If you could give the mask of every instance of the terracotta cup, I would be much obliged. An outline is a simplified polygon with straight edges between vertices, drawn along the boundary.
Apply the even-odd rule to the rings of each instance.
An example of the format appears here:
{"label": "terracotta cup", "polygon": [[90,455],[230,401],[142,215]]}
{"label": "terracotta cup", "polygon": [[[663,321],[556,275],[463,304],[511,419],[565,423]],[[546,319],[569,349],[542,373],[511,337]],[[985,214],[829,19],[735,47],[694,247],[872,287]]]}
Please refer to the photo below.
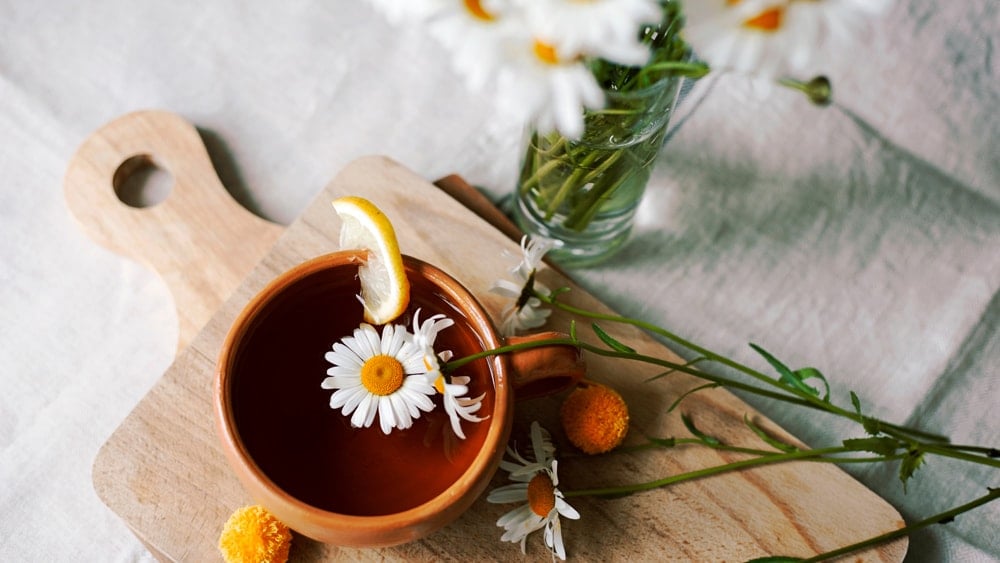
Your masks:
{"label": "terracotta cup", "polygon": [[[370,429],[350,428],[349,417],[329,407],[330,391],[319,386],[327,374],[324,353],[361,323],[357,269],[363,255],[349,251],[325,255],[301,264],[276,278],[250,301],[236,319],[221,349],[214,384],[214,410],[223,449],[238,478],[254,499],[297,532],[322,542],[351,547],[383,547],[418,540],[455,520],[484,492],[503,456],[511,428],[515,395],[519,399],[554,393],[571,387],[583,376],[585,368],[578,348],[552,345],[484,358],[457,370],[455,375],[470,375],[470,397],[486,393],[481,412],[489,417],[477,423],[462,422],[467,439],[459,439],[442,420],[443,407],[421,416],[410,430],[381,434],[377,420]],[[412,292],[407,316],[420,306],[422,319],[442,311],[457,322],[440,333],[435,348],[449,347],[457,357],[511,343],[554,336],[554,332],[504,340],[477,299],[457,281],[439,269],[418,259],[403,257]]]}

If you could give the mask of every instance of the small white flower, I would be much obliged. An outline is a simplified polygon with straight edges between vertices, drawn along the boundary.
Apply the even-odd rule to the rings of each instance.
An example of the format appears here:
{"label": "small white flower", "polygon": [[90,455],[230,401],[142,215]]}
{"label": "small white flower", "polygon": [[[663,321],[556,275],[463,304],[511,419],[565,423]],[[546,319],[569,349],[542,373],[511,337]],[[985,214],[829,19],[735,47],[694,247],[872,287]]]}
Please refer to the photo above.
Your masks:
{"label": "small white flower", "polygon": [[511,480],[516,483],[494,489],[487,497],[488,502],[499,503],[525,502],[527,503],[505,514],[497,522],[505,531],[500,540],[520,544],[524,553],[527,536],[537,530],[544,528],[544,542],[556,557],[565,560],[566,554],[561,529],[560,516],[572,519],[579,519],[579,513],[567,503],[558,488],[557,462],[554,458],[554,450],[547,432],[535,421],[531,427],[531,436],[533,460],[526,459],[508,446],[507,452],[515,461],[501,461],[501,468],[509,472]]}
{"label": "small white flower", "polygon": [[434,315],[422,322],[420,320],[421,309],[417,309],[414,315],[413,322],[413,332],[410,338],[411,342],[427,354],[434,357],[434,346],[438,333],[447,328],[454,325],[454,321],[443,314],[438,314]]}
{"label": "small white flower", "polygon": [[465,439],[465,435],[461,427],[461,418],[470,422],[478,422],[485,419],[474,414],[480,410],[485,393],[475,398],[468,398],[468,385],[470,378],[466,376],[451,377],[451,383],[447,382],[447,378],[442,374],[437,379],[434,386],[443,397],[443,402],[446,412],[449,416],[453,432],[461,439]]}
{"label": "small white flower", "polygon": [[728,70],[777,77],[809,71],[821,51],[830,52],[829,40],[845,40],[850,34],[850,28],[862,22],[861,16],[879,11],[888,5],[888,0],[739,0],[735,2],[724,0],[704,0],[684,3],[686,22],[684,37],[694,48],[697,55],[718,70]]}
{"label": "small white flower", "polygon": [[334,344],[332,350],[326,353],[325,359],[334,365],[326,371],[328,376],[321,384],[322,389],[336,389],[329,400],[332,409],[341,409],[344,415],[351,415],[351,424],[355,427],[371,427],[377,414],[382,432],[388,435],[393,428],[407,429],[424,412],[430,412],[434,406],[430,397],[435,391],[428,378],[423,349],[413,344],[405,328],[390,324],[384,326],[381,338],[373,326],[363,323],[353,334]]}
{"label": "small white flower", "polygon": [[520,28],[519,33],[507,39],[508,43],[504,51],[505,56],[498,71],[499,100],[503,109],[532,123],[538,130],[547,132],[557,130],[569,139],[578,139],[584,131],[584,110],[602,108],[605,102],[604,94],[596,79],[581,57],[562,54],[554,46]]}
{"label": "small white flower", "polygon": [[640,41],[640,32],[644,24],[656,24],[662,19],[662,12],[656,0],[593,0],[586,2],[575,0],[519,0],[518,3],[524,11],[528,23],[538,38],[555,47],[560,55],[567,58],[580,55],[602,58],[625,65],[641,65],[647,62],[650,54],[648,47]]}
{"label": "small white flower", "polygon": [[450,419],[452,429],[459,438],[465,439],[465,435],[461,427],[461,418],[474,423],[484,419],[473,414],[480,410],[485,393],[476,398],[467,398],[469,377],[457,376],[450,379],[440,371],[440,361],[448,361],[452,356],[452,352],[447,350],[435,355],[434,345],[438,332],[453,325],[454,321],[442,314],[434,315],[422,322],[419,320],[420,310],[418,309],[414,315],[413,326],[413,333],[410,338],[412,343],[422,351],[425,370],[428,380],[442,397],[443,404]]}
{"label": "small white flower", "polygon": [[[464,75],[470,89],[479,90],[494,79],[502,60],[507,37],[513,29],[524,24],[506,9],[508,3],[495,0],[474,0],[464,1],[450,0],[430,18],[430,31],[452,54],[452,65]],[[410,0],[391,0],[396,2],[405,3]]]}
{"label": "small white flower", "polygon": [[[548,239],[530,239],[525,235],[521,240],[522,259],[509,271],[518,281],[502,279],[496,281],[490,291],[516,301],[501,312],[500,332],[506,336],[511,336],[522,330],[540,327],[546,323],[551,311],[541,307],[542,303],[537,297],[532,296],[527,292],[533,289],[541,293],[547,293],[549,288],[535,279],[534,274],[543,257],[553,246],[554,242]],[[526,287],[530,283],[532,287]]]}

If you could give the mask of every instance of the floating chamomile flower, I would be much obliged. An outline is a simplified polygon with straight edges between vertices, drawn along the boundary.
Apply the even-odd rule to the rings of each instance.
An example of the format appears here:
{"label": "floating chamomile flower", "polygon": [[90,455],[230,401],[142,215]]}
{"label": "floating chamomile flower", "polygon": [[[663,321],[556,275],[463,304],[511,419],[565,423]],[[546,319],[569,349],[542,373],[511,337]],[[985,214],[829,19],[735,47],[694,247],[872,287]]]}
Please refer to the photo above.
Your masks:
{"label": "floating chamomile flower", "polygon": [[471,422],[478,422],[484,419],[473,414],[480,410],[485,393],[475,398],[467,398],[469,378],[465,376],[456,376],[450,377],[440,372],[439,360],[446,361],[452,357],[451,351],[443,351],[435,356],[433,345],[438,333],[442,330],[453,325],[454,321],[441,314],[434,315],[422,322],[419,320],[420,310],[414,314],[412,342],[422,350],[428,380],[442,397],[443,404],[450,420],[452,430],[461,440],[466,438],[461,426],[461,418]]}
{"label": "floating chamomile flower", "polygon": [[546,287],[535,280],[535,274],[544,254],[553,247],[554,243],[548,239],[534,239],[524,236],[521,240],[522,257],[518,264],[510,269],[510,273],[516,278],[516,282],[505,279],[497,280],[490,291],[503,296],[515,299],[515,302],[503,310],[500,325],[500,332],[506,336],[511,336],[522,330],[540,327],[546,323],[551,310],[540,307],[542,303],[538,298],[532,295],[533,290],[542,293],[549,292]]}
{"label": "floating chamomile flower", "polygon": [[510,479],[516,483],[495,489],[489,493],[487,500],[492,503],[526,502],[527,503],[507,513],[497,521],[497,525],[505,530],[500,540],[520,544],[524,553],[527,536],[537,530],[544,528],[544,542],[556,557],[565,560],[566,554],[561,529],[560,516],[572,519],[579,519],[579,513],[565,501],[558,488],[557,462],[554,458],[554,450],[547,432],[535,421],[531,427],[531,436],[533,460],[527,459],[508,447],[507,452],[515,461],[502,460],[500,467],[510,473]]}
{"label": "floating chamomile flower", "polygon": [[377,414],[381,430],[387,435],[394,428],[406,429],[424,412],[432,411],[434,405],[430,397],[435,391],[428,378],[424,350],[411,342],[406,328],[391,324],[384,325],[381,337],[373,326],[363,323],[353,334],[334,344],[332,350],[326,353],[325,359],[333,365],[327,372],[328,377],[321,383],[322,389],[336,389],[330,399],[330,408],[341,409],[344,415],[351,415],[351,424],[355,427],[371,427]]}
{"label": "floating chamomile flower", "polygon": [[455,376],[448,382],[445,375],[440,375],[433,385],[442,396],[445,410],[449,417],[453,432],[461,439],[465,439],[465,435],[461,427],[461,418],[470,422],[478,422],[484,419],[474,414],[480,410],[485,393],[475,398],[468,398],[468,385],[470,378],[466,376]]}

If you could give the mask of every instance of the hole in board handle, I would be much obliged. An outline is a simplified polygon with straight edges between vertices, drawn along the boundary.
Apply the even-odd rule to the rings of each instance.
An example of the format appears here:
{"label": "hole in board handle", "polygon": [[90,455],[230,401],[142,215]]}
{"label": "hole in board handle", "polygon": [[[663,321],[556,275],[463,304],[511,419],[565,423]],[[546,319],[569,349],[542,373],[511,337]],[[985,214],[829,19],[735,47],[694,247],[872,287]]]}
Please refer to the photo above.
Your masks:
{"label": "hole in board handle", "polygon": [[113,177],[113,185],[116,196],[125,204],[134,208],[144,208],[151,207],[163,202],[169,195],[174,183],[174,179],[170,172],[158,165],[150,155],[140,154],[126,159],[116,170]]}

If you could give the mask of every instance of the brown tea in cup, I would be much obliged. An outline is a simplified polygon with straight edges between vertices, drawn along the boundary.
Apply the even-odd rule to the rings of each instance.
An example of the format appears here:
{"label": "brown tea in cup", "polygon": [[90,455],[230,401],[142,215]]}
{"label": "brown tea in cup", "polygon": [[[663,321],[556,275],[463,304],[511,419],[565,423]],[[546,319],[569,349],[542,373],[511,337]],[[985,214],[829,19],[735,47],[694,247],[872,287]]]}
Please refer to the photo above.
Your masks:
{"label": "brown tea in cup", "polygon": [[[233,417],[249,456],[276,485],[310,505],[338,513],[361,516],[389,514],[413,508],[437,496],[458,479],[481,448],[489,425],[485,421],[478,423],[463,421],[464,440],[454,435],[438,394],[432,398],[437,407],[415,419],[413,426],[384,434],[377,423],[367,428],[353,428],[349,417],[329,406],[331,391],[320,388],[330,366],[323,354],[363,322],[358,278],[336,270],[320,270],[300,279],[262,309],[248,329],[232,366]],[[422,320],[441,312],[456,322],[438,334],[435,350],[451,350],[457,359],[488,348],[464,314],[426,278],[411,279],[411,300],[406,312],[393,323],[410,327],[418,309]],[[495,390],[487,361],[480,360],[459,368],[455,375],[470,376],[469,397],[485,395],[478,416],[491,417]]]}

